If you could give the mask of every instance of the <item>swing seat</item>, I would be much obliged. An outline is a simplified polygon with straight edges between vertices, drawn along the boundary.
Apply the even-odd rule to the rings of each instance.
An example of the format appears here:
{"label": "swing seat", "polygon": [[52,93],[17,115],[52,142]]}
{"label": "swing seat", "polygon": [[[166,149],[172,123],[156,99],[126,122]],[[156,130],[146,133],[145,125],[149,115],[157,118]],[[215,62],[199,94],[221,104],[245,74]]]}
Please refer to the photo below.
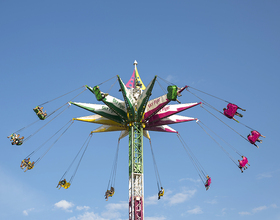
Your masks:
{"label": "swing seat", "polygon": [[224,115],[231,119],[232,119],[237,111],[238,107],[237,105],[230,103],[227,105],[227,109],[224,110]]}
{"label": "swing seat", "polygon": [[168,86],[167,89],[168,92],[167,95],[168,100],[175,101],[176,101],[177,97],[177,90],[178,90],[177,86],[173,85],[174,86]]}
{"label": "swing seat", "polygon": [[22,164],[26,166],[27,164],[28,166],[28,163],[24,158],[22,161]]}
{"label": "swing seat", "polygon": [[211,178],[210,178],[208,179],[207,180],[205,186],[205,187],[209,187],[211,183]]}
{"label": "swing seat", "polygon": [[104,95],[103,97],[99,88],[99,86],[95,86],[94,88],[93,86],[94,93],[98,101],[100,101],[104,99]]}
{"label": "swing seat", "polygon": [[22,138],[21,140],[17,139],[13,142],[12,143],[13,146],[14,144],[19,146],[20,145],[24,144],[23,143]]}
{"label": "swing seat", "polygon": [[159,198],[163,196],[164,194],[164,190],[163,187],[161,191],[159,191],[158,196]]}
{"label": "swing seat", "polygon": [[30,170],[34,168],[34,164],[33,166],[32,164],[29,160],[28,165],[28,170]]}
{"label": "swing seat", "polygon": [[63,188],[68,189],[69,188],[71,184],[68,182],[67,182],[63,185],[62,186]]}
{"label": "swing seat", "polygon": [[244,160],[242,160],[239,162],[239,166],[243,168],[243,166],[244,168],[246,164]]}
{"label": "swing seat", "polygon": [[107,196],[112,197],[113,196],[115,192],[112,193]]}
{"label": "swing seat", "polygon": [[10,137],[10,140],[13,140],[15,138],[16,134],[14,133],[12,133]]}
{"label": "swing seat", "polygon": [[245,156],[242,161],[243,161],[244,165],[245,166],[248,162],[248,160]]}
{"label": "swing seat", "polygon": [[261,135],[259,132],[255,131],[251,131],[251,135],[250,135],[247,137],[249,141],[251,144],[255,144],[255,143]]}
{"label": "swing seat", "polygon": [[39,106],[37,106],[33,109],[36,114],[39,118],[41,120],[43,120],[47,117],[39,111]]}

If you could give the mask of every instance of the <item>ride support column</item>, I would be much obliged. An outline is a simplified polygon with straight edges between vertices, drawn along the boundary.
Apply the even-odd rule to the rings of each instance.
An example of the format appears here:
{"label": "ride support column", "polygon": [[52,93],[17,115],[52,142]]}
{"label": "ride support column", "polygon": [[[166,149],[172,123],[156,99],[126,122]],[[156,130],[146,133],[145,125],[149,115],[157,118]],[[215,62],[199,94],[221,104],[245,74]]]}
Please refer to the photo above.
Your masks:
{"label": "ride support column", "polygon": [[129,220],[144,220],[144,195],[143,162],[143,128],[141,123],[135,122],[129,126]]}

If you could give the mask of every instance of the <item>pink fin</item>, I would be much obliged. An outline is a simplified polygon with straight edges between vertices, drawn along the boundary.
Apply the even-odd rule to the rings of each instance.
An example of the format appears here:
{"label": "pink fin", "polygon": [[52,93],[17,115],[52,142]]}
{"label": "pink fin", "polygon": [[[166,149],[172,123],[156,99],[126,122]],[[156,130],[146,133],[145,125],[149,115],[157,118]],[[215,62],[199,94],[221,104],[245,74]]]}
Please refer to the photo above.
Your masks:
{"label": "pink fin", "polygon": [[134,70],[132,75],[130,79],[126,84],[126,87],[129,88],[134,88],[135,82],[135,70]]}
{"label": "pink fin", "polygon": [[167,117],[178,113],[187,109],[191,108],[200,104],[201,103],[185,103],[187,104],[182,104],[168,105],[163,108],[156,114],[149,119],[149,123],[154,123],[154,122]]}
{"label": "pink fin", "polygon": [[176,115],[171,115],[171,116],[164,118],[158,121],[153,122],[153,121],[147,123],[146,127],[150,127],[164,125],[179,123],[184,122],[197,120],[197,118],[193,118],[184,116]]}
{"label": "pink fin", "polygon": [[157,126],[146,128],[144,129],[147,130],[154,131],[165,132],[178,133],[177,131],[170,127],[166,125],[161,125],[163,126]]}

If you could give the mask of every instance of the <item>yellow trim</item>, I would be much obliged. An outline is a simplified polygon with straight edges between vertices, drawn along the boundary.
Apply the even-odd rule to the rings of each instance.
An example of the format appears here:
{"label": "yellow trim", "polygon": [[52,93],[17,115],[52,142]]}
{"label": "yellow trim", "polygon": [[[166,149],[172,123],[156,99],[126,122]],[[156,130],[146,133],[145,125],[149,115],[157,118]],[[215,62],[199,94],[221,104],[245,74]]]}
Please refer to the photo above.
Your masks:
{"label": "yellow trim", "polygon": [[141,79],[136,66],[135,67],[135,77],[136,81],[141,81],[139,82],[143,85],[142,86],[141,90],[145,90],[146,88],[144,84]]}

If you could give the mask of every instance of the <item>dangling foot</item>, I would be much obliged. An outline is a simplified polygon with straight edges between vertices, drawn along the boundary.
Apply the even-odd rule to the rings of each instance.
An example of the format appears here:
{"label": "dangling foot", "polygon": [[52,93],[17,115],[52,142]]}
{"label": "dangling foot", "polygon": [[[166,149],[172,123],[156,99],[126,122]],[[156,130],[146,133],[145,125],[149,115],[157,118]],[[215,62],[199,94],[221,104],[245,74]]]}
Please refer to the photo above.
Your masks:
{"label": "dangling foot", "polygon": [[256,145],[257,149],[258,148],[260,147]]}
{"label": "dangling foot", "polygon": [[239,117],[243,117],[243,115],[239,113],[238,115]]}

